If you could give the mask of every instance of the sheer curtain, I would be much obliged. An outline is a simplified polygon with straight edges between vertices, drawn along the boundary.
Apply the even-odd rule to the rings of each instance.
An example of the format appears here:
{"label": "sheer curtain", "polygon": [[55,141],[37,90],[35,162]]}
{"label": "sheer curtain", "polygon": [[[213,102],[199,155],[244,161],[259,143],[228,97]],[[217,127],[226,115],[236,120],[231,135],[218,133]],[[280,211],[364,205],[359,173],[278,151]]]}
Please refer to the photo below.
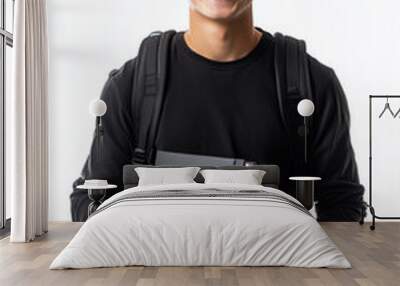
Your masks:
{"label": "sheer curtain", "polygon": [[48,114],[47,110],[48,86],[48,62],[47,29],[46,0],[16,0],[15,5],[14,61],[13,80],[13,89],[10,101],[11,109],[8,117],[10,129],[9,135],[11,143],[9,147],[10,153],[9,157],[11,198],[11,233],[10,242],[28,242],[47,231],[48,225]]}

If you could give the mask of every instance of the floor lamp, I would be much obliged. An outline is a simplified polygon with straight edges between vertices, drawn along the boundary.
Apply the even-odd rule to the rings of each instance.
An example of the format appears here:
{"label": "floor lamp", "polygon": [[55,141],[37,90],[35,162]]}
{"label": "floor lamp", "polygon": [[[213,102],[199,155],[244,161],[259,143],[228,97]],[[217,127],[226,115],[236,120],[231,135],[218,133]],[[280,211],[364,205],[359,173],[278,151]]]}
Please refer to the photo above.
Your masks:
{"label": "floor lamp", "polygon": [[300,101],[297,107],[298,112],[304,119],[304,158],[306,165],[308,161],[308,136],[309,132],[308,127],[308,117],[312,116],[315,110],[315,108],[314,104],[311,100],[307,99],[305,99]]}
{"label": "floor lamp", "polygon": [[103,146],[102,147],[104,131],[102,124],[102,120],[101,119],[107,111],[107,106],[106,104],[103,100],[99,99],[91,102],[89,106],[89,110],[90,114],[96,117],[95,137],[96,145],[96,158],[95,162],[99,162],[101,158],[102,154],[101,154]]}

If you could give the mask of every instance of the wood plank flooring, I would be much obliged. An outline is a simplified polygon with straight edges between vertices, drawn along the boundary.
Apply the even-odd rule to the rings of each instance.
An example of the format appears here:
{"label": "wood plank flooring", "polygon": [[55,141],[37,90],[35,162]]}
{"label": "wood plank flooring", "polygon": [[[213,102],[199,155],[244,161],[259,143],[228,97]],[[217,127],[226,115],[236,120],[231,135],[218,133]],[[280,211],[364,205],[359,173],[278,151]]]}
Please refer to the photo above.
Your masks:
{"label": "wood plank flooring", "polygon": [[352,264],[353,268],[348,270],[332,269],[313,269],[274,267],[134,267],[91,269],[85,270],[48,270],[49,264],[68,242],[80,227],[80,223],[50,223],[50,233],[29,244],[10,244],[7,238],[0,241],[0,286],[35,285],[69,286],[82,285],[97,285],[176,286],[184,285],[203,286],[225,285],[229,286],[300,285],[343,285],[350,286],[355,285],[368,286],[372,285],[383,286],[400,286],[400,223],[390,222],[378,222],[376,232],[369,231],[368,225],[361,226],[356,223],[322,223],[323,227],[344,253]]}

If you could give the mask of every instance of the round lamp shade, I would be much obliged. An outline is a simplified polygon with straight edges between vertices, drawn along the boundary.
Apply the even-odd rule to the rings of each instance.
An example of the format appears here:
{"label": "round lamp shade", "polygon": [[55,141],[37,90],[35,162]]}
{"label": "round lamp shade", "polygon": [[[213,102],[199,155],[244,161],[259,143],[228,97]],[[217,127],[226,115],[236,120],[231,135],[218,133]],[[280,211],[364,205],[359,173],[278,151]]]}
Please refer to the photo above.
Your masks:
{"label": "round lamp shade", "polygon": [[303,99],[305,100],[301,100],[298,105],[297,108],[299,114],[304,117],[308,117],[312,115],[314,113],[315,107],[312,101],[307,99]]}
{"label": "round lamp shade", "polygon": [[106,112],[107,111],[107,107],[106,103],[102,100],[101,99],[97,99],[92,101],[89,106],[89,113],[96,117],[100,117],[103,116]]}

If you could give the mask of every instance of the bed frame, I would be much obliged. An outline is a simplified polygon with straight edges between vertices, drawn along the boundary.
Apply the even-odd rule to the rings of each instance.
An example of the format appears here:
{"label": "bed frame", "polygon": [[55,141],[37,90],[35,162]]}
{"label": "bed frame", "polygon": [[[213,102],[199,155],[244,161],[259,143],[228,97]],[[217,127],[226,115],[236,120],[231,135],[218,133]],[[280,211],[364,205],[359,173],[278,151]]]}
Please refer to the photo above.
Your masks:
{"label": "bed frame", "polygon": [[[242,170],[251,169],[262,170],[267,171],[263,178],[262,183],[263,186],[275,188],[279,188],[280,175],[280,171],[279,166],[275,165],[256,165],[254,166],[230,166],[222,167],[202,166],[201,169],[211,169],[234,170]],[[123,169],[123,179],[124,189],[135,187],[138,185],[139,178],[134,168],[141,167],[161,168],[159,167],[167,168],[176,167],[178,166],[163,165],[158,166],[140,165],[125,165]],[[204,179],[200,173],[196,176],[195,181],[199,183],[203,183]]]}

